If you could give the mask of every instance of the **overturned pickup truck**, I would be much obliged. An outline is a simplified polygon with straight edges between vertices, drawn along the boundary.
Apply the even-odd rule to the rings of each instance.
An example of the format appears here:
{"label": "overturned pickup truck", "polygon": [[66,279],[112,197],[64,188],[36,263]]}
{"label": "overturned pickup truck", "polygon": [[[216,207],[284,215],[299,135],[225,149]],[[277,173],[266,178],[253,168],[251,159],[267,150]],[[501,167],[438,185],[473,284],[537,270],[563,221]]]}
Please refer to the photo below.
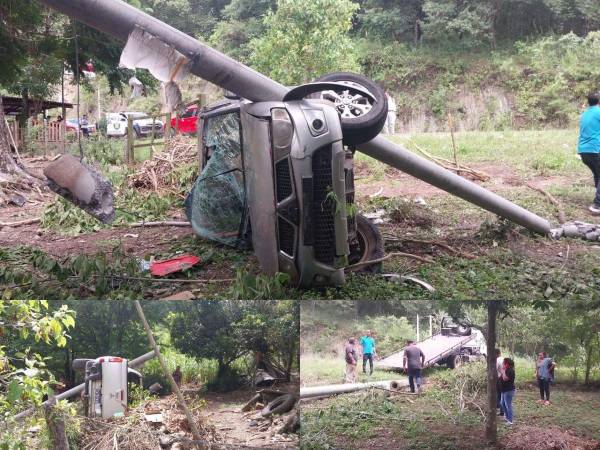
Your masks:
{"label": "overturned pickup truck", "polygon": [[[435,365],[445,365],[452,370],[465,362],[470,362],[485,359],[486,352],[486,342],[482,332],[462,323],[457,323],[450,317],[444,317],[441,322],[441,331],[415,344],[422,350],[425,356],[423,367],[427,368]],[[387,356],[376,362],[376,367],[386,370],[398,371],[403,369],[404,348]]]}
{"label": "overturned pickup truck", "polygon": [[[356,211],[354,200],[353,145],[364,139],[369,140],[382,129],[387,110],[385,95],[381,89],[367,79],[354,74],[336,73],[328,76],[322,81],[291,91],[282,102],[251,102],[235,98],[227,99],[205,108],[201,113],[201,173],[186,201],[186,212],[195,232],[201,236],[232,246],[252,246],[262,268],[269,273],[287,272],[299,286],[338,284],[344,282],[344,267],[377,259],[383,256],[383,241],[376,227]],[[370,270],[378,269],[377,263],[363,266]],[[306,99],[311,94],[320,98]]]}

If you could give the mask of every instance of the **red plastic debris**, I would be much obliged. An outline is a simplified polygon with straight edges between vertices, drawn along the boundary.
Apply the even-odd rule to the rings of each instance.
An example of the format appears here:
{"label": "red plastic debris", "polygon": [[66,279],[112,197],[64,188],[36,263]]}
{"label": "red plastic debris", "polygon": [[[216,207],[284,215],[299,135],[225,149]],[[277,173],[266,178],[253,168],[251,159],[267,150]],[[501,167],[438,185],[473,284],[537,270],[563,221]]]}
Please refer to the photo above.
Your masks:
{"label": "red plastic debris", "polygon": [[153,262],[150,267],[150,271],[153,276],[164,276],[176,272],[186,270],[200,262],[200,258],[192,255],[184,255],[167,260]]}

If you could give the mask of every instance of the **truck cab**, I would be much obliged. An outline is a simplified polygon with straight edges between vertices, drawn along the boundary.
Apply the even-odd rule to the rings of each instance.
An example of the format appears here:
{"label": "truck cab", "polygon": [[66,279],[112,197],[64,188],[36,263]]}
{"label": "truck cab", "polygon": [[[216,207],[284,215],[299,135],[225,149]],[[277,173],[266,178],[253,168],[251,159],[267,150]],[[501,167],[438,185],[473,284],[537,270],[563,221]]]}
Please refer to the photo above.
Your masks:
{"label": "truck cab", "polygon": [[263,271],[269,273],[284,272],[289,274],[294,284],[304,287],[342,284],[345,279],[343,268],[376,255],[376,247],[384,247],[375,227],[363,217],[356,214],[354,193],[353,153],[345,146],[338,110],[331,102],[317,99],[276,102],[249,102],[242,99],[225,99],[203,109],[199,114],[200,150],[200,175],[186,200],[186,213],[195,232],[200,236],[231,246],[253,248]]}

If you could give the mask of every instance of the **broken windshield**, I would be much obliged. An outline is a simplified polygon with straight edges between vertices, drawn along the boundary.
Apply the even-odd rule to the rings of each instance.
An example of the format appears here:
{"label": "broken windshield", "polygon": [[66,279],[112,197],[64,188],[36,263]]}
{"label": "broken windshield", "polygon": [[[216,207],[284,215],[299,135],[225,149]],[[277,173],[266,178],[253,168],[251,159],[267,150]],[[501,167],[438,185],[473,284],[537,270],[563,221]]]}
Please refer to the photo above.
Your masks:
{"label": "broken windshield", "polygon": [[206,157],[206,162],[202,171],[195,183],[185,202],[187,216],[190,221],[195,232],[202,237],[220,242],[224,244],[234,246],[239,243],[246,206],[241,149],[239,112],[230,113],[206,119],[204,131],[204,149]]}

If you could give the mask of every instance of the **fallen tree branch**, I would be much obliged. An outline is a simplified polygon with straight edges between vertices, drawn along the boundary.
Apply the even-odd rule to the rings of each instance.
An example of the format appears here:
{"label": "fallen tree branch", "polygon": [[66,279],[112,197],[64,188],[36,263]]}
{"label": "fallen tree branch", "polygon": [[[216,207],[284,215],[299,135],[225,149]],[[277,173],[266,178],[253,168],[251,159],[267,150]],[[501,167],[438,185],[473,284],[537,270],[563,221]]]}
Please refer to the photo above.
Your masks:
{"label": "fallen tree branch", "polygon": [[441,157],[433,155],[422,148],[411,139],[409,139],[409,143],[419,152],[425,156],[432,161],[446,169],[453,171],[460,175],[462,173],[468,174],[481,181],[488,181],[491,177],[490,175],[482,171],[477,170],[466,166],[459,166],[458,163]]}
{"label": "fallen tree branch", "polygon": [[450,252],[458,255],[468,259],[476,259],[476,255],[456,249],[449,245],[442,242],[430,240],[423,240],[408,238],[397,238],[393,237],[391,238],[386,238],[385,237],[386,241],[399,242],[410,242],[436,246],[446,249]]}
{"label": "fallen tree branch", "polygon": [[0,222],[0,227],[18,227],[20,226],[33,224],[41,222],[41,218],[37,218],[27,219],[22,221],[14,222]]}
{"label": "fallen tree branch", "polygon": [[[169,370],[156,342],[152,331],[145,317],[140,301],[135,299],[134,304],[139,318],[146,332],[148,340],[155,354],[158,359],[164,375],[170,383],[171,387],[178,399],[179,405],[183,411],[186,417],[188,425],[196,442],[204,442],[201,438],[200,432],[198,427],[183,395],[180,390],[178,385],[174,380]],[[196,447],[201,449],[209,447],[203,444],[197,444]]]}
{"label": "fallen tree branch", "polygon": [[529,183],[524,184],[531,189],[541,193],[554,205],[557,210],[557,217],[561,225],[567,221],[563,206],[554,196],[547,191],[540,187],[537,187]]}
{"label": "fallen tree branch", "polygon": [[408,253],[402,252],[392,252],[381,258],[376,259],[357,263],[345,267],[346,270],[350,270],[377,263],[386,261],[386,260],[396,256],[405,257],[417,260],[426,263],[430,263],[434,261],[432,259]]}
{"label": "fallen tree branch", "polygon": [[143,222],[137,222],[126,225],[129,227],[154,227],[167,226],[186,227],[191,226],[191,223],[187,221],[153,221],[147,222],[141,221]]}
{"label": "fallen tree branch", "polygon": [[[183,283],[181,284],[189,283],[198,284],[219,283],[223,283],[235,281],[235,278],[221,279],[182,279],[156,278],[136,277],[128,276],[112,275],[108,275],[107,278],[117,279],[127,281],[138,281],[170,283]],[[72,276],[68,279],[79,279],[81,278],[76,276]],[[93,277],[97,277],[97,275],[93,275]]]}

